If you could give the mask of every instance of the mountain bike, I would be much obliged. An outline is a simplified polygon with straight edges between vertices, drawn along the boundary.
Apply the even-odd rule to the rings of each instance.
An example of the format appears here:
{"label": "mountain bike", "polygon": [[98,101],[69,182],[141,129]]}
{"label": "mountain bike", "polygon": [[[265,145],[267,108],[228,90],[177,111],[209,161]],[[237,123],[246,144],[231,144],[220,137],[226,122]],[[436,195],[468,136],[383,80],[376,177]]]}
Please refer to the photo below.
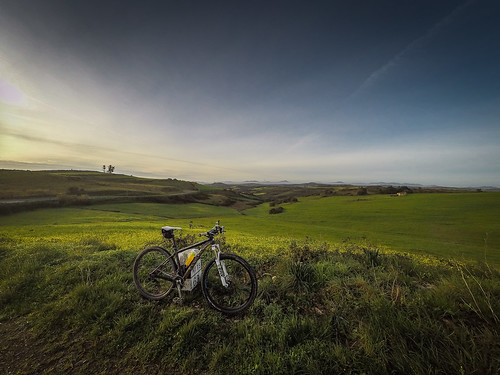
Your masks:
{"label": "mountain bike", "polygon": [[[225,232],[224,226],[220,226],[219,220],[216,225],[208,231],[197,235],[206,238],[201,241],[178,249],[174,232],[183,228],[167,226],[162,227],[163,238],[172,240],[173,254],[159,246],[150,246],[141,251],[135,259],[133,267],[133,276],[134,282],[140,294],[148,300],[161,300],[168,296],[173,290],[177,289],[178,297],[173,298],[178,302],[182,303],[182,292],[187,281],[191,281],[192,274],[201,263],[201,257],[205,250],[210,247],[214,253],[214,257],[206,265],[201,276],[201,288],[204,296],[212,308],[225,314],[231,315],[243,312],[251,306],[256,296],[257,290],[257,282],[256,273],[246,260],[235,254],[221,252],[219,244],[215,240],[216,236]],[[185,261],[181,261],[180,255],[189,251],[193,250]]]}

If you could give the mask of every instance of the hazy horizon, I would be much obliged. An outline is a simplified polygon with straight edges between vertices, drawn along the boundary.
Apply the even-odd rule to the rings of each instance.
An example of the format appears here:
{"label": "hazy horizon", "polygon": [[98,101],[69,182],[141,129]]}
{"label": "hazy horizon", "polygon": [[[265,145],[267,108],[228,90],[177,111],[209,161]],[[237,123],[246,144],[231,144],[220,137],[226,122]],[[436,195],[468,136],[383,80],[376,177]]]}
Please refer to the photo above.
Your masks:
{"label": "hazy horizon", "polygon": [[[270,184],[298,184],[315,183],[329,185],[366,185],[366,186],[379,184],[383,185],[408,186],[436,187],[451,188],[487,188],[500,189],[500,186],[479,184],[463,185],[422,184],[415,181],[394,181],[372,180],[357,180],[345,181],[332,179],[326,180],[290,180],[286,179],[280,180],[260,180],[256,179],[236,180],[205,180],[197,179],[185,180],[202,184],[226,183],[243,184],[247,183]],[[4,162],[4,166],[0,167],[0,170],[35,171],[45,172],[58,171],[93,172],[104,173],[108,173],[106,168],[106,172],[103,172],[103,168],[79,168],[63,165],[36,164],[16,162]],[[112,172],[114,174],[132,176],[141,178],[162,179],[177,178],[172,176],[160,175],[138,171],[120,171],[119,169]]]}
{"label": "hazy horizon", "polygon": [[500,186],[500,23],[500,3],[492,0],[396,1],[321,1],[299,2],[170,1],[142,3],[132,1],[36,2],[25,0],[0,0],[0,169],[9,165],[48,166],[99,171],[103,164],[116,165],[116,173],[207,182],[224,181],[370,182],[383,181],[446,186]]}

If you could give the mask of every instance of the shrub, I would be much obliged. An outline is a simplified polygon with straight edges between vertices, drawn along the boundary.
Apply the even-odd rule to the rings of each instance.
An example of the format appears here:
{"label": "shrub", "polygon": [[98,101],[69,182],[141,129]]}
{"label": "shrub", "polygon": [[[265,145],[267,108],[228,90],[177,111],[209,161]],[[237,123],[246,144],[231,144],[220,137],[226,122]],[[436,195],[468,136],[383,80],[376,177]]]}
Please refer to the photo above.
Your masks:
{"label": "shrub", "polygon": [[280,206],[278,207],[276,207],[269,210],[269,214],[278,214],[283,212],[284,210],[284,208]]}
{"label": "shrub", "polygon": [[368,195],[368,192],[366,187],[364,187],[360,188],[357,192],[358,197],[359,196],[363,196]]}

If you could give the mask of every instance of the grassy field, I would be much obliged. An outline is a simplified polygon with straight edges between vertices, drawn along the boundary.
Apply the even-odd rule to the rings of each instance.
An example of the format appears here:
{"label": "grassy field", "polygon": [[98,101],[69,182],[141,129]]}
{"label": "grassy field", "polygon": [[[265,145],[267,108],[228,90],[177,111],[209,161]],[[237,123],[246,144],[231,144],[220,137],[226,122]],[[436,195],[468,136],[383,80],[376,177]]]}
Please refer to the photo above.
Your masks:
{"label": "grassy field", "polygon": [[[62,373],[91,374],[197,374],[201,373],[282,374],[410,374],[497,374],[500,370],[500,344],[499,193],[473,194],[416,194],[396,198],[388,196],[301,198],[296,203],[282,204],[284,212],[270,216],[268,203],[244,211],[195,203],[170,205],[149,203],[95,205],[77,208],[45,209],[0,217],[0,374]],[[230,319],[208,309],[198,288],[181,307],[166,302],[152,303],[141,299],[133,286],[131,267],[137,252],[146,245],[162,243],[159,228],[164,225],[182,225],[184,238],[211,227],[218,218],[227,229],[223,247],[246,257],[258,272],[260,294],[247,314]]]}
{"label": "grassy field", "polygon": [[268,215],[269,206],[263,205],[246,211],[246,217],[228,218],[226,222],[253,234],[263,233],[297,239],[303,239],[306,235],[320,241],[336,242],[345,241],[363,241],[375,245],[383,245],[396,250],[420,254],[432,254],[440,257],[467,260],[485,261],[500,266],[500,193],[468,194],[415,194],[396,198],[386,195],[358,197],[301,198],[298,203],[282,204],[285,212],[275,215]]}
{"label": "grassy field", "polygon": [[[281,247],[287,247],[291,240],[303,240],[308,237],[320,242],[324,241],[334,244],[346,242],[361,243],[372,246],[381,246],[396,251],[424,255],[429,255],[463,261],[484,261],[496,267],[500,266],[500,193],[415,194],[397,198],[381,195],[362,197],[314,197],[300,198],[298,203],[282,204],[285,212],[275,215],[269,215],[269,203],[240,212],[229,207],[220,207],[195,203],[187,204],[167,204],[141,203],[96,205],[80,208],[48,209],[0,217],[2,231],[22,240],[34,233],[38,238],[66,240],[73,237],[90,236],[107,237],[121,247],[140,247],[146,233],[153,237],[162,226],[168,224],[184,227],[186,233],[194,233],[201,228],[211,227],[216,220],[221,219],[228,229],[227,242],[233,246],[239,246],[242,250],[260,248],[262,253],[271,254]],[[195,228],[190,231],[190,225]]]}

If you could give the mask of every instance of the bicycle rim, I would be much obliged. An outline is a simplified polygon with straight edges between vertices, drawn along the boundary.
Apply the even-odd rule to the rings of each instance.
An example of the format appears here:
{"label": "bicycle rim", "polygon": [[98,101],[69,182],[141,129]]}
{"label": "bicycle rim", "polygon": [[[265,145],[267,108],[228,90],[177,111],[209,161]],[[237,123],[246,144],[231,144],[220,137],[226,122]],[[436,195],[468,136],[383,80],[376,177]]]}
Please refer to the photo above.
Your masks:
{"label": "bicycle rim", "polygon": [[150,247],[141,252],[134,262],[134,282],[141,295],[152,300],[158,300],[167,296],[173,288],[174,284],[173,282],[161,278],[162,272],[171,274],[175,274],[175,265],[170,255],[165,249],[158,247]]}
{"label": "bicycle rim", "polygon": [[228,273],[227,282],[228,286],[223,285],[215,259],[212,259],[207,265],[203,273],[202,288],[204,295],[211,306],[217,310],[227,314],[235,314],[246,310],[253,302],[255,298],[257,290],[257,281],[255,273],[249,264],[242,258],[233,254],[221,254],[220,259]]}

